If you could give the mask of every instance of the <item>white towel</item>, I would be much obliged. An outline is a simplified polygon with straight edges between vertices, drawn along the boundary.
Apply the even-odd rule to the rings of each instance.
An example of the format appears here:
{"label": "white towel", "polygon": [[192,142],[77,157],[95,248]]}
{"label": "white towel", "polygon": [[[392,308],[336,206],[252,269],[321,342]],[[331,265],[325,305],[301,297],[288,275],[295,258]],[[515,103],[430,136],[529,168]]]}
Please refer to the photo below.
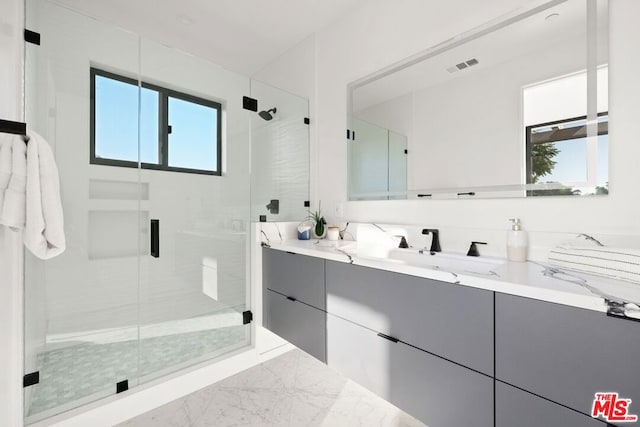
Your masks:
{"label": "white towel", "polygon": [[[10,140],[3,143],[0,161],[2,162],[2,170],[0,181],[5,182],[7,170],[10,169],[10,174],[9,179],[4,189],[2,204],[0,206],[0,225],[5,225],[15,230],[24,228],[26,220],[26,176],[27,172],[26,159],[26,146],[21,136],[17,135],[11,135]],[[8,146],[10,150],[10,167],[7,168]]]}
{"label": "white towel", "polygon": [[13,137],[8,134],[0,134],[0,217],[1,215],[4,198],[4,194],[8,186],[11,174]]}
{"label": "white towel", "polygon": [[27,174],[26,197],[26,221],[23,239],[26,247],[36,256],[42,259],[47,259],[57,256],[65,250],[65,244],[64,226],[62,205],[60,197],[59,177],[53,153],[48,143],[36,132],[28,131],[29,141],[27,147]]}
{"label": "white towel", "polygon": [[550,251],[549,261],[552,265],[563,268],[632,282],[640,284],[640,250],[624,248],[615,248],[604,246],[600,246],[588,240],[580,240],[575,242],[570,242],[559,245]]}

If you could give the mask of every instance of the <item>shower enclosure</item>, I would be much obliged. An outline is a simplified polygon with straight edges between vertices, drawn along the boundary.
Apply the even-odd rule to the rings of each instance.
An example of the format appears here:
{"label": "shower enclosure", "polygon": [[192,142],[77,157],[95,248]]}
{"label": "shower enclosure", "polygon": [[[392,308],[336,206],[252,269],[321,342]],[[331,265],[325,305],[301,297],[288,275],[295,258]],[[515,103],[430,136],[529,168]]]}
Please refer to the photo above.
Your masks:
{"label": "shower enclosure", "polygon": [[[304,122],[289,125],[308,115],[307,101],[219,67],[210,62],[44,0],[26,0],[27,28],[41,34],[41,45],[26,44],[26,118],[29,127],[44,136],[53,148],[60,176],[67,248],[61,256],[43,262],[27,253],[25,271],[25,421],[30,423],[136,386],[188,366],[226,355],[251,346],[250,303],[250,223],[259,219],[271,199],[278,199],[284,214],[270,214],[270,220],[286,219],[286,215],[304,216],[304,201],[308,199],[308,129]],[[280,103],[267,129],[258,114],[271,101]],[[242,97],[258,98],[260,111],[247,110]],[[294,169],[279,157],[292,152],[300,156]],[[253,147],[260,142],[262,153],[260,164],[251,163]],[[260,175],[263,188],[252,190],[252,167]],[[263,101],[254,91],[269,93],[273,100]],[[298,184],[283,190],[281,183],[294,181]],[[285,166],[274,173],[274,165]]]}

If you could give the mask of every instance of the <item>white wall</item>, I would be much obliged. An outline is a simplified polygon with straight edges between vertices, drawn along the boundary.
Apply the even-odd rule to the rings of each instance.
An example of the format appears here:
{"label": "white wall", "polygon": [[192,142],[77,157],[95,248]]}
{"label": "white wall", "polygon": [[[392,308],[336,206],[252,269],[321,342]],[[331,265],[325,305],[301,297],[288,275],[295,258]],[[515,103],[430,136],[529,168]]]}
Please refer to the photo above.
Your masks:
{"label": "white wall", "polygon": [[414,101],[412,92],[397,97],[380,104],[369,107],[354,114],[356,117],[368,122],[382,127],[405,136],[411,136],[414,124]]}
{"label": "white wall", "polygon": [[[633,164],[640,155],[640,145],[636,144],[635,118],[640,114],[639,99],[631,94],[638,93],[640,82],[633,71],[638,64],[634,52],[640,40],[640,33],[632,18],[640,15],[640,4],[633,0],[617,0],[610,3],[610,191],[609,197],[589,198],[541,198],[489,200],[346,202],[345,217],[353,221],[372,221],[467,229],[469,234],[484,230],[503,230],[507,228],[506,218],[519,216],[528,230],[543,232],[586,232],[619,235],[640,234],[640,202],[637,193],[640,171]],[[346,147],[344,136],[346,125],[346,87],[348,83],[491,19],[527,2],[521,1],[504,1],[482,2],[459,0],[440,4],[438,8],[421,1],[384,2],[372,0],[365,8],[317,34],[317,106],[320,119],[318,134],[318,196],[324,205],[346,201],[347,180]],[[504,241],[500,239],[489,243],[501,248],[496,254],[504,254]],[[447,244],[447,232],[442,234],[443,243]]]}
{"label": "white wall", "polygon": [[[0,226],[0,426],[21,426],[22,418],[22,405],[21,401],[22,387],[22,251],[21,236]],[[0,5],[0,76],[0,119],[22,121],[22,107],[23,25],[22,27],[23,11],[22,0],[1,0]]]}

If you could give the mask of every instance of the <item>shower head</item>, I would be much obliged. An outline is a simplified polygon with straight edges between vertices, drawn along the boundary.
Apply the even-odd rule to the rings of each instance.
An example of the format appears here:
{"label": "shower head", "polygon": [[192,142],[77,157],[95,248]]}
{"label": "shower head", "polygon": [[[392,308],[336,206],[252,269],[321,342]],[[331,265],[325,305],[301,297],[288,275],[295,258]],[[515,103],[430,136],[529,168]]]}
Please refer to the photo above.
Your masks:
{"label": "shower head", "polygon": [[267,121],[269,121],[273,119],[273,115],[277,112],[277,109],[275,107],[265,111],[261,111],[258,113],[261,118]]}

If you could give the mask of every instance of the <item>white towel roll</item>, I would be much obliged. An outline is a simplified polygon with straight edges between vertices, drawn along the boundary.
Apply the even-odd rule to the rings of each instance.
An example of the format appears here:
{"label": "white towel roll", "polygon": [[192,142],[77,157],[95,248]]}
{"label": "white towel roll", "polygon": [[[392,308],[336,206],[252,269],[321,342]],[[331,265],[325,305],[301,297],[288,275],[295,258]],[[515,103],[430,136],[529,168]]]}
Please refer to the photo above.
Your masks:
{"label": "white towel roll", "polygon": [[0,134],[0,217],[1,215],[2,209],[4,202],[4,195],[9,183],[11,175],[12,153],[13,136],[6,134]]}
{"label": "white towel roll", "polygon": [[625,248],[616,248],[595,245],[583,240],[578,243],[567,243],[559,245],[550,251],[549,258],[550,264],[558,267],[586,273],[628,281],[640,284],[640,250]]}
{"label": "white towel roll", "polygon": [[[26,219],[26,176],[27,172],[26,159],[26,145],[20,135],[14,135],[10,144],[11,148],[11,174],[6,188],[4,192],[3,202],[0,211],[0,225],[4,225],[14,229],[21,229],[25,227]],[[5,157],[1,161],[6,162]],[[5,152],[2,157],[6,156]]]}
{"label": "white towel roll", "polygon": [[32,131],[28,131],[29,141],[27,148],[27,174],[26,197],[26,224],[23,238],[25,246],[35,255],[42,259],[48,259],[56,256],[63,252],[66,246],[64,231],[63,209],[60,196],[59,177],[53,153],[48,143],[38,134]]}

